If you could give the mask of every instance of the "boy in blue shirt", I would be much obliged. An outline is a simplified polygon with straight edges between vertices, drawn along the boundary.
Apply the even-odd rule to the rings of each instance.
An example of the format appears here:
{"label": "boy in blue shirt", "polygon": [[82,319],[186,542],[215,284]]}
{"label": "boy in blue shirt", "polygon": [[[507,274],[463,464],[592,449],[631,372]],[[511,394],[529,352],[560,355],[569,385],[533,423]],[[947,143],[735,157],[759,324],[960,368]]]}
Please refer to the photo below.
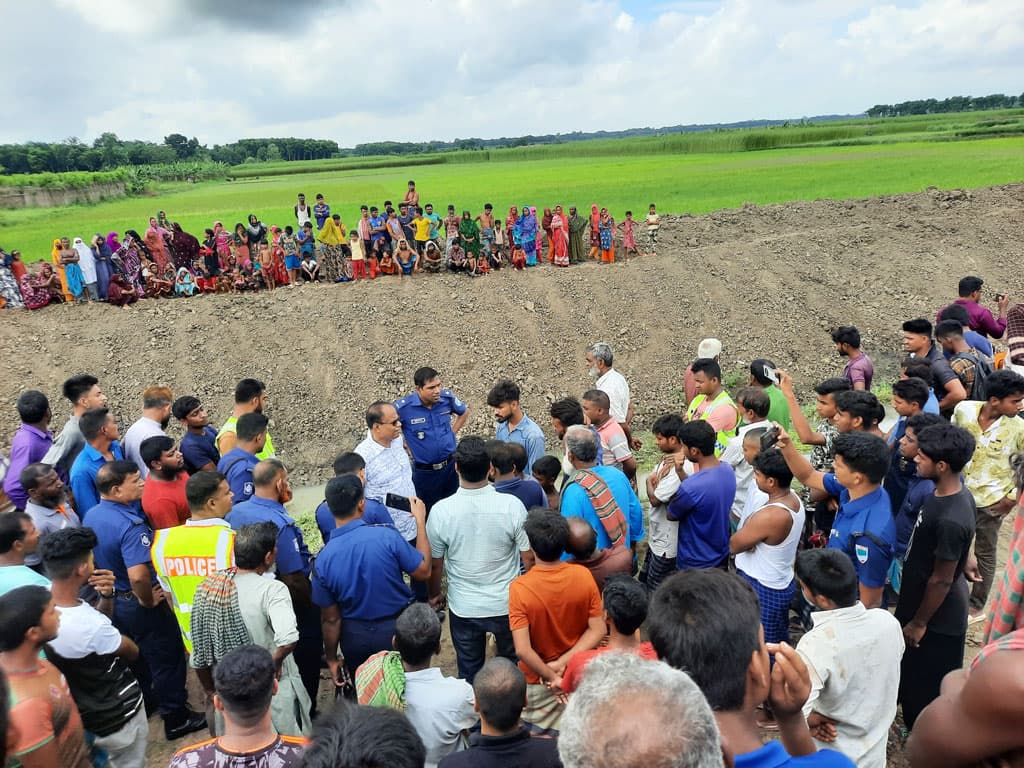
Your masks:
{"label": "boy in blue shirt", "polygon": [[172,415],[186,426],[186,433],[181,440],[180,449],[184,458],[186,470],[190,476],[200,471],[215,471],[220,458],[216,443],[217,430],[209,425],[208,417],[199,399],[194,396],[184,396],[177,399],[172,406]]}
{"label": "boy in blue shirt", "polygon": [[798,451],[787,433],[775,424],[779,431],[777,445],[795,477],[806,487],[820,490],[839,498],[839,507],[829,535],[828,547],[842,550],[851,558],[858,575],[861,602],[868,608],[880,608],[887,576],[895,550],[896,532],[888,493],[880,486],[889,466],[889,448],[884,439],[867,432],[849,432],[838,436],[835,441],[835,457],[833,473],[815,471],[806,458]]}

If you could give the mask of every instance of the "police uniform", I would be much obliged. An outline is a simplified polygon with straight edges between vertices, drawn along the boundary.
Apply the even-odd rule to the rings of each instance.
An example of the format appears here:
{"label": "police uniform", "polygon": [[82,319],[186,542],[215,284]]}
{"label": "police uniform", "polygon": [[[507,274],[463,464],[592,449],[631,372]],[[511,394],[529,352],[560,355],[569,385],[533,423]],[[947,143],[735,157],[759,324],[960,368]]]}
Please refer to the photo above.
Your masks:
{"label": "police uniform", "polygon": [[448,389],[441,389],[440,400],[431,407],[424,407],[416,391],[395,402],[394,406],[402,423],[403,437],[413,457],[413,482],[418,496],[423,500],[428,513],[435,502],[454,494],[458,487],[458,480],[454,464],[454,453],[457,441],[452,425],[452,413],[459,417],[466,412],[467,406]]}
{"label": "police uniform", "polygon": [[323,609],[337,604],[341,617],[340,645],[346,666],[354,678],[356,669],[373,653],[391,649],[397,616],[414,600],[413,592],[403,579],[403,574],[417,570],[423,562],[423,555],[405,540],[393,526],[367,524],[361,517],[333,530],[327,543],[316,559],[312,580],[312,602]]}
{"label": "police uniform", "polygon": [[226,477],[233,495],[233,499],[236,504],[249,499],[253,495],[255,488],[252,476],[253,469],[260,461],[257,456],[237,446],[220,458],[216,470]]}
{"label": "police uniform", "polygon": [[[272,521],[278,529],[276,572],[281,575],[300,573],[306,578],[310,575],[312,558],[300,528],[281,503],[274,500],[252,495],[247,501],[236,504],[225,518],[236,532],[245,525]],[[319,687],[322,640],[319,611],[313,605],[305,609],[300,605],[293,605],[299,631],[299,641],[293,653],[302,680],[313,706],[310,716],[315,716],[317,691]]]}
{"label": "police uniform", "polygon": [[186,659],[178,624],[168,604],[164,601],[151,608],[142,606],[132,591],[128,573],[130,567],[146,564],[154,584],[156,580],[151,561],[151,551],[154,535],[145,517],[135,507],[108,500],[102,500],[90,511],[89,523],[99,542],[94,550],[95,567],[112,571],[115,578],[114,624],[121,632],[134,640],[139,646],[144,663],[139,670],[144,672],[147,666],[151,680],[139,678],[144,691],[151,683],[154,694],[158,697],[158,712],[165,718],[179,716],[186,711],[187,700],[186,683]]}

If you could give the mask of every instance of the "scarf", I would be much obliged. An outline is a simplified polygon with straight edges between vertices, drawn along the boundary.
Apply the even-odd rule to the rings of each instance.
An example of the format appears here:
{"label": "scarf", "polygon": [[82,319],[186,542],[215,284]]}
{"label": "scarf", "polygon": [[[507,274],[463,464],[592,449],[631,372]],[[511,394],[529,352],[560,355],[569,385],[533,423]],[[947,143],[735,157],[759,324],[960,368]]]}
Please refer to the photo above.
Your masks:
{"label": "scarf", "polygon": [[622,511],[605,481],[593,470],[585,469],[579,469],[568,479],[568,483],[578,483],[585,492],[611,542],[612,549],[621,544],[625,547],[625,536],[627,532],[626,521]]}
{"label": "scarf", "polygon": [[406,711],[407,703],[404,697],[405,687],[405,675],[400,653],[396,651],[381,651],[371,656],[356,671],[355,685],[360,705],[391,708],[402,712]]}
{"label": "scarf", "polygon": [[194,595],[191,617],[191,636],[193,647],[190,664],[194,669],[211,668],[233,649],[252,643],[251,637],[244,623],[238,601],[238,593],[235,581],[236,569],[227,569],[210,576],[201,582]]}
{"label": "scarf", "polygon": [[480,232],[478,225],[473,219],[464,217],[460,222],[459,227],[459,234],[463,237],[471,237],[478,240]]}
{"label": "scarf", "polygon": [[106,237],[106,243],[111,253],[115,253],[121,246],[116,232],[109,232]]}
{"label": "scarf", "polygon": [[1024,365],[1024,304],[1017,303],[1007,311],[1007,321],[1005,338],[1009,349],[1008,355],[1010,362],[1019,365]]}
{"label": "scarf", "polygon": [[599,209],[597,205],[593,204],[591,208],[590,220],[589,218],[591,228],[595,230],[598,228],[600,217]]}
{"label": "scarf", "polygon": [[343,236],[339,228],[332,218],[325,220],[324,225],[318,235],[318,240],[329,246],[340,246],[343,242]]}

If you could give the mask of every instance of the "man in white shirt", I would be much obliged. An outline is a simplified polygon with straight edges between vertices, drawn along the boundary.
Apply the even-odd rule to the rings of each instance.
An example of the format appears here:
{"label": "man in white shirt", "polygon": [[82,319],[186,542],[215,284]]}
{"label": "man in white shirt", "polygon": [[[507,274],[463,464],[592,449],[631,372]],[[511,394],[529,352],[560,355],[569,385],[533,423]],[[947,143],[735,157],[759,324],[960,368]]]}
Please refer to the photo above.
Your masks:
{"label": "man in white shirt", "polygon": [[126,459],[136,464],[143,479],[147,478],[149,469],[141,455],[141,445],[144,440],[156,436],[166,436],[166,429],[170,421],[173,398],[172,390],[165,386],[153,386],[145,389],[143,393],[143,408],[142,417],[132,424],[125,433],[121,442]]}
{"label": "man in white shirt", "polygon": [[425,768],[435,768],[441,759],[451,753],[464,750],[468,743],[468,731],[479,719],[474,707],[475,699],[472,686],[464,680],[444,676],[439,668],[430,666],[431,657],[440,653],[441,625],[436,613],[427,605],[415,603],[404,610],[396,622],[394,641],[395,649],[399,652],[405,674],[405,687],[406,715],[427,748]]}
{"label": "man in white shirt", "polygon": [[604,342],[598,342],[586,347],[586,361],[589,373],[595,380],[595,388],[605,392],[609,396],[610,405],[609,412],[611,417],[622,427],[633,450],[637,450],[642,446],[642,442],[632,436],[630,426],[633,415],[629,384],[623,375],[613,367],[613,351],[611,346]]}
{"label": "man in white shirt", "polygon": [[[758,441],[763,431],[771,426],[767,419],[770,406],[770,400],[764,389],[749,387],[740,392],[737,397],[737,404],[742,424],[734,437],[730,438],[720,460],[732,466],[736,477],[736,492],[730,515],[734,531],[743,516],[749,489],[753,482],[754,468],[748,459],[745,447],[748,433],[755,430]],[[759,442],[754,442],[752,437],[751,449],[754,456],[759,450]]]}
{"label": "man in white shirt", "polygon": [[455,452],[455,465],[461,485],[454,495],[436,503],[426,524],[433,560],[428,592],[432,607],[441,607],[442,572],[448,577],[447,597],[452,641],[456,654],[459,675],[470,684],[485,661],[487,633],[494,634],[499,655],[514,661],[516,656],[508,618],[509,587],[513,579],[520,575],[520,559],[528,570],[533,564],[533,557],[524,528],[526,509],[517,497],[497,491],[487,480],[492,467],[485,441],[472,435],[460,441]]}
{"label": "man in white shirt", "polygon": [[804,713],[818,748],[827,746],[843,753],[861,768],[885,768],[888,731],[896,715],[901,659],[906,645],[899,621],[885,609],[866,609],[859,599],[858,576],[849,557],[838,549],[808,549],[799,553],[794,567],[803,598],[819,609],[811,614],[815,626],[799,640],[797,649],[807,666],[811,682],[811,693],[804,707]]}
{"label": "man in white shirt", "polygon": [[[403,444],[401,423],[396,410],[390,402],[378,401],[368,406],[365,417],[368,429],[366,438],[355,447],[355,452],[361,455],[365,462],[365,497],[384,503],[388,494],[408,498],[416,497],[411,463]],[[416,524],[410,510],[387,506],[388,511],[397,529],[407,541],[414,542],[416,538]]]}
{"label": "man in white shirt", "polygon": [[678,414],[666,414],[659,417],[652,426],[655,442],[664,457],[646,478],[646,495],[650,505],[648,551],[639,579],[653,593],[662,580],[676,571],[678,522],[667,517],[668,502],[675,496],[681,481],[676,470],[677,460],[689,464],[687,474],[693,473],[692,464],[686,460],[683,446],[678,439],[678,432],[684,422]]}

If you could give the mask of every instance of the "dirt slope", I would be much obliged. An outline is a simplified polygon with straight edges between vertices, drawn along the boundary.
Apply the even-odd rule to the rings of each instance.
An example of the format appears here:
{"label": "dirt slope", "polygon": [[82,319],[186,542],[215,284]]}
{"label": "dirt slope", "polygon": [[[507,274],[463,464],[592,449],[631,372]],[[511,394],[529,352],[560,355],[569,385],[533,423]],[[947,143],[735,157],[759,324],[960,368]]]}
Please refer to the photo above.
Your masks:
{"label": "dirt slope", "polygon": [[587,388],[582,349],[590,341],[607,340],[615,346],[618,366],[630,378],[640,426],[681,402],[681,374],[704,335],[723,338],[727,370],[762,355],[791,370],[804,388],[841,367],[825,331],[838,324],[857,324],[883,379],[896,373],[900,320],[928,315],[955,296],[956,280],[964,274],[981,274],[991,288],[1024,297],[1024,275],[1021,271],[1024,184],[971,191],[944,191],[839,202],[829,200],[727,210],[704,216],[664,216],[659,256],[611,266],[591,264],[566,270],[542,267],[518,275],[507,270],[478,279],[450,275],[279,290],[254,295],[147,301],[125,311],[102,305],[1,313],[0,443],[7,444],[18,422],[12,405],[23,388],[39,388],[51,394],[58,427],[68,411],[59,398],[59,384],[67,375],[88,371],[98,375],[124,425],[136,419],[141,389],[149,383],[168,383],[176,394],[197,393],[218,424],[230,409],[234,382],[251,375],[268,382],[275,443],[300,483],[323,480],[332,455],[361,439],[363,409],[375,398],[395,398],[410,389],[413,369],[426,363],[440,369],[446,383],[476,409],[469,429],[488,433],[492,420],[483,403],[486,391],[498,376],[511,375],[521,383],[526,411],[545,427],[548,401]]}

